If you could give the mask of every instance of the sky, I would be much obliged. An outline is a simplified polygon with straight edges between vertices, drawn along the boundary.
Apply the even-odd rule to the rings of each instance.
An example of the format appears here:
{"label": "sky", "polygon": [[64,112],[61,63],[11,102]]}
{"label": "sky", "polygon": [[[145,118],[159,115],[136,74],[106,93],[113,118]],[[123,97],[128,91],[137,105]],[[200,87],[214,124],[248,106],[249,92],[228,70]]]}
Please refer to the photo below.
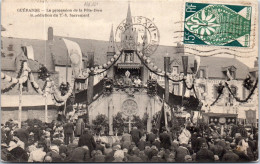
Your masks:
{"label": "sky", "polygon": [[[61,2],[62,0],[37,0],[2,0],[2,5],[1,18],[2,20],[1,24],[6,28],[6,31],[2,32],[2,36],[7,37],[38,39],[47,39],[47,31],[48,27],[52,26],[54,30],[54,35],[90,39],[101,40],[108,41],[112,24],[114,29],[114,34],[116,31],[116,27],[126,18],[128,5],[130,2],[132,16],[143,16],[148,18],[154,22],[158,29],[160,34],[160,45],[176,46],[176,43],[182,40],[181,36],[176,35],[175,31],[183,31],[183,26],[181,22],[184,18],[184,9],[185,5],[184,0],[164,1],[163,2],[154,0],[137,0],[128,2],[127,0],[115,1],[112,0],[108,1],[91,1],[75,0],[77,1],[68,0]],[[92,10],[96,9],[100,12],[78,12],[78,14],[89,14],[89,17],[80,18],[70,17],[46,17],[47,18],[39,17],[30,17],[30,13],[35,15],[35,13],[25,12],[18,12],[24,9],[39,9],[41,14],[49,13],[46,10],[65,9],[71,10],[78,9],[92,9]],[[238,59],[251,67],[256,57],[245,60],[245,58]],[[49,12],[55,15],[55,13],[59,14],[62,12]],[[252,54],[257,56],[257,51]],[[76,12],[72,12],[68,13],[76,14]],[[229,56],[223,55],[226,57],[232,57],[234,56]]]}

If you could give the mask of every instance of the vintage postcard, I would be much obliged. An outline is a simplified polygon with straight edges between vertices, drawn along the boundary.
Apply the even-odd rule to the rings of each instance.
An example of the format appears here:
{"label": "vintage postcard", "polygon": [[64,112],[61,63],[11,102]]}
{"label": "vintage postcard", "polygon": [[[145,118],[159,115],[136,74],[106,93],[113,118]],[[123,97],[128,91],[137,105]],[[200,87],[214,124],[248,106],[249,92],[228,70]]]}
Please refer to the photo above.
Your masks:
{"label": "vintage postcard", "polygon": [[148,162],[234,162],[249,162],[258,161],[258,35],[258,0],[108,0],[2,0],[1,7],[1,156],[2,162]]}

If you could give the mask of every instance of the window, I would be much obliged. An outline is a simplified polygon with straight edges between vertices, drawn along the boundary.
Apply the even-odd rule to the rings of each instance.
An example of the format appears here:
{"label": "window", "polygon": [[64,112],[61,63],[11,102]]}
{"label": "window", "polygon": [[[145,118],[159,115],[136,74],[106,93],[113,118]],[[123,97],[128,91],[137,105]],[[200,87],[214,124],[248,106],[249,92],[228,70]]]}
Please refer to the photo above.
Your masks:
{"label": "window", "polygon": [[172,93],[175,95],[179,95],[179,84],[173,84],[173,88]]}
{"label": "window", "polygon": [[199,78],[205,78],[205,70],[201,69],[199,71]]}
{"label": "window", "polygon": [[8,57],[13,57],[14,55],[15,54],[12,53],[8,54]]}
{"label": "window", "polygon": [[8,51],[13,51],[13,45],[11,44],[7,47]]}
{"label": "window", "polygon": [[218,85],[214,85],[213,90],[214,88],[214,93],[213,91],[214,95],[214,99],[216,99],[218,97],[219,93],[218,92],[218,88],[219,86]]}
{"label": "window", "polygon": [[206,100],[205,99],[204,93],[206,93],[206,89],[205,85],[200,84],[199,86],[200,92],[200,96],[202,100]]}
{"label": "window", "polygon": [[178,74],[178,66],[173,66],[172,69],[172,74],[174,75]]}
{"label": "window", "polygon": [[236,75],[235,77],[235,71],[230,71],[230,72],[232,79],[235,79]]}

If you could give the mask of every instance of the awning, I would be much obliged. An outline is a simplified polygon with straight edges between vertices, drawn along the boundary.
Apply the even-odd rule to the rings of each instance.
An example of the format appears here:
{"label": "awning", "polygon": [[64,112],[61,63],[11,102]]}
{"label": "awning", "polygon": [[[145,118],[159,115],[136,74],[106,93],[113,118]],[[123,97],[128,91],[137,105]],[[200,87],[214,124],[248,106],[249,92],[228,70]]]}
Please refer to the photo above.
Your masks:
{"label": "awning", "polygon": [[222,117],[237,117],[237,114],[233,114],[223,113],[203,113],[203,115],[208,116]]}
{"label": "awning", "polygon": [[141,65],[138,63],[118,63],[118,69],[140,69]]}

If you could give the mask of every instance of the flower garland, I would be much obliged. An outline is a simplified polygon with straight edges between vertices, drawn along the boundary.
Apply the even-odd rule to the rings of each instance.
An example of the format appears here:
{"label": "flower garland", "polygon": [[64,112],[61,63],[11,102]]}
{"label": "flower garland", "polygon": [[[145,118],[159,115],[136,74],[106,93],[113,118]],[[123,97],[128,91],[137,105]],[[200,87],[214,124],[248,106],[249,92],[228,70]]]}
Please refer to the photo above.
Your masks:
{"label": "flower garland", "polygon": [[43,88],[42,90],[36,82],[35,83],[34,77],[32,73],[30,73],[29,77],[30,75],[31,84],[34,90],[38,93],[45,97],[46,97],[49,92],[50,94],[51,87],[52,89],[53,81],[49,78],[47,78],[44,84]]}
{"label": "flower garland", "polygon": [[52,93],[55,98],[55,100],[62,101],[60,102],[65,102],[70,96],[72,93],[74,85],[75,80],[73,77],[71,84],[67,93],[63,96],[62,97],[61,92],[54,84],[53,86],[53,90],[54,92]]}
{"label": "flower garland", "polygon": [[[136,51],[138,52],[136,53],[138,57],[142,63],[143,64],[144,64],[147,69],[151,72],[157,75],[157,76],[164,77],[165,77],[174,82],[180,82],[184,80],[186,80],[186,76],[180,75],[179,76],[175,75],[172,77],[176,79],[174,79],[170,78],[171,74],[169,73],[165,73],[165,71],[160,70],[162,69],[158,69],[158,67],[153,64],[155,63],[151,63],[150,59],[151,58],[147,57],[140,52]],[[148,64],[152,65],[154,70],[158,70],[157,71],[153,71],[148,65]],[[142,58],[143,56],[143,60]]]}
{"label": "flower garland", "polygon": [[218,93],[219,93],[216,99],[210,106],[213,106],[219,99],[223,93],[223,91],[225,87],[226,86],[224,86],[220,83],[218,87]]}
{"label": "flower garland", "polygon": [[[10,86],[0,90],[2,91],[0,92],[5,93],[13,89],[18,83],[13,83],[15,84],[11,84]],[[16,78],[20,78],[21,77],[24,66],[24,62],[26,61],[22,61],[19,71]],[[6,79],[5,74],[2,79],[5,79],[5,77]],[[1,75],[2,77],[2,74]]]}
{"label": "flower garland", "polygon": [[[12,83],[11,86],[8,87],[2,90],[0,90],[4,93],[9,91],[15,87],[18,83],[22,84],[28,80],[28,75],[30,71],[31,73],[30,67],[29,69],[28,65],[26,61],[23,61],[21,65],[21,68],[17,76],[17,78],[12,77],[1,72],[1,79],[2,79],[10,83]],[[23,75],[22,73],[23,71]]]}
{"label": "flower garland", "polygon": [[65,103],[66,102],[57,100],[54,94],[51,94],[52,98],[53,101],[56,106],[61,106],[65,104]]}
{"label": "flower garland", "polygon": [[246,99],[242,100],[239,98],[235,96],[237,95],[234,94],[229,86],[229,85],[226,81],[225,84],[228,89],[228,90],[235,99],[237,101],[241,103],[245,103],[246,102],[250,99],[254,92],[257,87],[258,82],[258,78],[257,77],[255,84],[250,93],[247,97]]}
{"label": "flower garland", "polygon": [[195,79],[194,77],[191,87],[188,87],[187,82],[188,81],[184,80],[185,85],[188,90],[192,90],[194,87]]}
{"label": "flower garland", "polygon": [[[123,52],[124,51],[119,52],[119,50],[107,63],[94,67],[92,67],[88,70],[87,71],[82,73],[84,77],[85,76],[86,77],[99,75],[105,72],[111,68],[119,59],[122,56]],[[104,69],[102,68],[106,68],[106,69],[100,72],[94,73],[94,71],[97,71],[99,69]]]}

